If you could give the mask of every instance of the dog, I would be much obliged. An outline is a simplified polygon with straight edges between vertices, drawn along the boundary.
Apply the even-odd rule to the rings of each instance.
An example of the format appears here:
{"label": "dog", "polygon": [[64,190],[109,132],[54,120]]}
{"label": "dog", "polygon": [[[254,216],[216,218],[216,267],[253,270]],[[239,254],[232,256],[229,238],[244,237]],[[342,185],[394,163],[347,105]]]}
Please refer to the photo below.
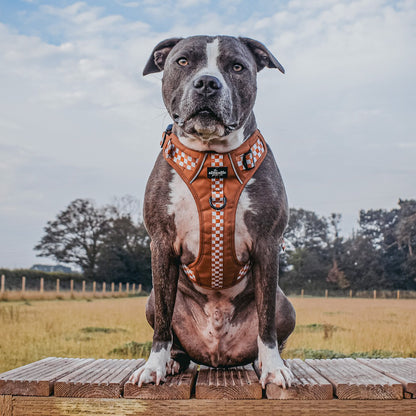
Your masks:
{"label": "dog", "polygon": [[284,231],[288,221],[288,205],[284,185],[272,152],[257,129],[253,108],[255,102],[257,73],[264,68],[276,68],[284,73],[282,65],[262,43],[249,38],[225,36],[193,36],[186,38],[173,38],[160,42],[154,49],[143,71],[144,75],[163,71],[162,92],[164,103],[173,122],[163,134],[162,148],[146,186],[144,205],[144,219],[151,241],[153,287],[146,306],[146,318],[154,330],[151,352],[145,365],[132,374],[130,381],[139,385],[164,381],[167,374],[174,374],[187,368],[190,361],[213,367],[229,367],[251,363],[258,359],[261,384],[274,383],[285,388],[290,387],[294,376],[279,355],[294,328],[296,318],[293,306],[278,286],[278,260]]}

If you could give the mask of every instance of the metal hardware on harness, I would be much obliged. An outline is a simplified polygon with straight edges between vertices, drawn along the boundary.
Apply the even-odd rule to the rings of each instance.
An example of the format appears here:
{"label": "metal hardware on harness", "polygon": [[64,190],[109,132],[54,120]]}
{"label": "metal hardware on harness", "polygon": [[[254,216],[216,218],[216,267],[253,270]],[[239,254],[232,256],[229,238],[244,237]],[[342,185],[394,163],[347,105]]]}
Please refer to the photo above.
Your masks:
{"label": "metal hardware on harness", "polygon": [[244,167],[245,170],[250,170],[254,168],[255,166],[255,165],[253,157],[252,158],[252,165],[254,166],[250,167],[248,166],[246,157],[250,154],[252,155],[252,151],[250,148],[249,151],[243,154],[242,157],[242,163]]}
{"label": "metal hardware on harness", "polygon": [[227,198],[224,196],[225,197],[221,198],[223,201],[223,205],[219,207],[216,207],[213,203],[212,197],[209,198],[209,202],[211,207],[212,208],[216,210],[220,210],[224,209],[227,203]]}
{"label": "metal hardware on harness", "polygon": [[169,124],[163,134],[162,140],[161,143],[161,148],[163,148],[167,135],[168,135],[172,132],[173,124]]}

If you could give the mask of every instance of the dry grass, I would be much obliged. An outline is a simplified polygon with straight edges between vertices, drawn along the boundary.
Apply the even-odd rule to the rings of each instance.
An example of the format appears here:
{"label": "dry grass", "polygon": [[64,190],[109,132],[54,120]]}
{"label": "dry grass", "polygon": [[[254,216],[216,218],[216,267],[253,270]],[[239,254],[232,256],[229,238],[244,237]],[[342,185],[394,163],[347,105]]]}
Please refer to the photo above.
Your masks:
{"label": "dry grass", "polygon": [[[146,298],[111,299],[43,301],[29,302],[0,302],[0,372],[49,356],[108,358],[128,358],[132,356],[131,350],[120,349],[116,356],[111,351],[134,341],[141,343],[152,340],[152,330],[145,320],[145,306]],[[296,298],[292,299],[297,312],[297,328],[289,340],[284,356],[288,358],[296,356],[304,357],[308,351],[325,350],[347,354],[380,350],[395,356],[416,356],[416,300],[392,300]]]}
{"label": "dry grass", "polygon": [[302,351],[309,350],[326,350],[347,355],[363,352],[368,356],[416,356],[416,300],[367,299],[331,298],[326,299],[316,298],[293,298],[292,302],[297,312],[297,327],[289,339],[286,347],[285,356],[289,358],[298,356],[306,358]]}
{"label": "dry grass", "polygon": [[141,297],[134,298],[69,301],[6,302],[0,303],[0,326],[1,330],[0,345],[0,372],[49,356],[92,358],[116,358],[109,352],[115,348],[131,341],[144,342],[152,339],[152,330],[145,318],[145,305],[147,298]]}

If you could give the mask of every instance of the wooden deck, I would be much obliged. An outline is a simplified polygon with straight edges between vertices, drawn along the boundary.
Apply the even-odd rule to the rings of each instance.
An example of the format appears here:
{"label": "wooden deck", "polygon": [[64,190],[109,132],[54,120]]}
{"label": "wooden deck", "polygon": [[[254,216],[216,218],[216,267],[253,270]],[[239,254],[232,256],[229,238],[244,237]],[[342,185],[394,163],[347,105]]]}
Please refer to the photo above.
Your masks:
{"label": "wooden deck", "polygon": [[329,415],[416,415],[416,359],[385,359],[285,360],[295,376],[293,386],[286,390],[270,383],[263,392],[257,376],[258,369],[248,366],[229,369],[215,369],[193,365],[184,373],[168,377],[166,382],[160,386],[148,385],[141,388],[128,382],[131,373],[144,364],[145,360],[104,360],[61,358],[50,357],[43,360],[0,374],[0,416],[23,415],[137,415],[141,414],[192,415],[249,415],[258,413],[301,416],[323,413]]}

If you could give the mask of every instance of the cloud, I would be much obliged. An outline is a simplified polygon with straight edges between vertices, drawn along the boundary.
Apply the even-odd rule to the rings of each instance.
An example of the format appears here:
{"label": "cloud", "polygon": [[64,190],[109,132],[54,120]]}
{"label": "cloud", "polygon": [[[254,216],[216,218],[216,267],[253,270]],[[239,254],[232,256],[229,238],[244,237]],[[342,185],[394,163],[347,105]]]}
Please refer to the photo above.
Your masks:
{"label": "cloud", "polygon": [[137,1],[130,1],[116,0],[117,4],[124,7],[132,8],[136,8],[141,6],[141,3]]}
{"label": "cloud", "polygon": [[210,0],[178,0],[177,2],[177,6],[181,8],[186,8],[200,6],[203,4],[209,4],[210,2]]}
{"label": "cloud", "polygon": [[135,2],[121,1],[110,9],[105,1],[98,7],[85,2],[78,2],[62,7],[53,2],[32,8],[24,28],[0,22],[0,149],[2,156],[0,163],[0,227],[11,234],[14,224],[13,249],[7,247],[9,238],[0,243],[0,252],[14,253],[0,259],[3,265],[29,265],[35,258],[30,250],[39,238],[43,225],[76,197],[90,197],[104,204],[115,195],[130,193],[142,199],[145,183],[159,149],[158,144],[161,131],[169,121],[160,94],[161,73],[141,78],[141,71],[154,45],[164,38],[197,34],[228,34],[248,36],[264,42],[286,68],[286,75],[266,69],[259,73],[258,97],[255,111],[259,126],[272,147],[285,179],[291,205],[316,210],[322,215],[333,211],[342,212],[347,219],[345,227],[349,232],[360,208],[392,207],[399,197],[414,198],[414,162],[416,158],[414,109],[416,57],[413,50],[416,43],[416,7],[413,1],[362,0],[340,1],[321,0],[307,1],[292,0],[278,7],[272,2],[260,0],[255,4],[243,1],[226,2],[183,0],[175,8],[173,1],[148,0]]}

